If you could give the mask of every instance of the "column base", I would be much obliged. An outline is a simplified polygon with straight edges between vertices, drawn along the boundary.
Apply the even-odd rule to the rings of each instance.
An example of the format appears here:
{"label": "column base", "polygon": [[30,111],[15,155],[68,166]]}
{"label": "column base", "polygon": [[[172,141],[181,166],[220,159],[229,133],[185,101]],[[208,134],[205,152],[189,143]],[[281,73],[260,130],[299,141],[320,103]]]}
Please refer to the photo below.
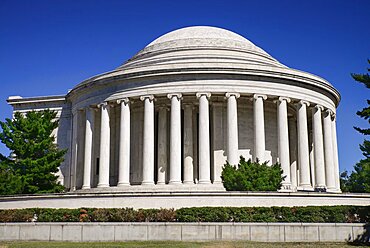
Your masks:
{"label": "column base", "polygon": [[143,186],[150,186],[154,185],[154,182],[152,181],[145,181],[147,182],[144,181],[140,184]]}
{"label": "column base", "polygon": [[184,181],[183,184],[186,185],[193,185],[194,183],[194,181]]}
{"label": "column base", "polygon": [[86,185],[82,186],[82,188],[83,190],[90,189],[92,188],[88,185]]}
{"label": "column base", "polygon": [[291,192],[295,191],[291,188],[291,184],[290,183],[286,183],[284,184],[283,182],[281,189],[278,190],[278,192]]}
{"label": "column base", "polygon": [[107,188],[111,186],[108,184],[99,184],[98,183],[97,188]]}
{"label": "column base", "polygon": [[327,192],[326,186],[315,186],[314,191],[317,192]]}
{"label": "column base", "polygon": [[326,192],[331,193],[341,193],[343,192],[339,189],[333,188],[328,188],[326,191]]}
{"label": "column base", "polygon": [[211,181],[209,180],[199,180],[198,184],[211,184]]}
{"label": "column base", "polygon": [[223,187],[223,185],[222,181],[215,181],[214,180],[213,185],[217,186],[218,185],[222,185]]}
{"label": "column base", "polygon": [[125,182],[121,182],[120,184],[120,181],[117,185],[117,187],[128,187],[131,185],[129,183]]}
{"label": "column base", "polygon": [[156,185],[165,185],[167,183],[163,182],[157,182]]}
{"label": "column base", "polygon": [[314,188],[310,185],[301,185],[297,187],[297,190],[300,191],[314,191]]}
{"label": "column base", "polygon": [[180,181],[171,181],[170,180],[169,185],[180,185],[183,183]]}

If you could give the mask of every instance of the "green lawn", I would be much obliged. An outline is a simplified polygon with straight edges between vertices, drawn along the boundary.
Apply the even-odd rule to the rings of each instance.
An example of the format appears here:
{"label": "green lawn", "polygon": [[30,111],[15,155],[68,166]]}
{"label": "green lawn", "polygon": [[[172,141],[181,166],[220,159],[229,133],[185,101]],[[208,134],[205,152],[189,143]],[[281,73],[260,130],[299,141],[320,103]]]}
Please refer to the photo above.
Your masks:
{"label": "green lawn", "polygon": [[55,248],[64,247],[62,248],[69,247],[84,248],[93,247],[100,248],[107,247],[111,248],[116,247],[141,248],[141,247],[148,248],[161,248],[165,247],[184,248],[191,247],[198,248],[210,248],[214,247],[219,248],[240,248],[244,247],[259,248],[271,248],[288,247],[286,248],[295,247],[334,247],[332,248],[341,247],[353,247],[345,243],[265,243],[259,242],[237,241],[232,241],[228,242],[224,241],[202,242],[180,242],[164,241],[134,242],[44,242],[31,241],[27,242],[0,242],[0,248],[27,248],[31,248],[50,247]]}

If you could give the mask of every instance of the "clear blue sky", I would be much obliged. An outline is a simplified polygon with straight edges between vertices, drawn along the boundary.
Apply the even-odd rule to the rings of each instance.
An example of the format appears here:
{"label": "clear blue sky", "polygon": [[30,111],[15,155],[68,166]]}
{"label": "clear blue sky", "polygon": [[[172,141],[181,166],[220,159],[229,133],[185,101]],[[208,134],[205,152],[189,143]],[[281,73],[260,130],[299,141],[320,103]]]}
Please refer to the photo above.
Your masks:
{"label": "clear blue sky", "polygon": [[[330,82],[340,91],[342,98],[338,111],[338,134],[340,170],[351,170],[353,166],[362,156],[358,146],[365,139],[353,129],[353,125],[366,126],[366,122],[356,116],[355,112],[365,106],[370,91],[363,86],[354,82],[350,76],[351,72],[365,73],[368,66],[367,61],[370,56],[370,0],[341,1],[337,0],[282,1],[213,0],[209,1],[193,0],[144,1],[134,0],[109,1],[77,0],[23,0],[0,0],[0,120],[11,117],[11,107],[7,105],[6,100],[10,95],[31,96],[64,94],[84,79],[116,68],[157,37],[178,28],[195,25],[207,25],[225,28],[240,34],[262,48],[285,65],[321,76]],[[0,152],[7,154],[7,150],[0,144]]]}

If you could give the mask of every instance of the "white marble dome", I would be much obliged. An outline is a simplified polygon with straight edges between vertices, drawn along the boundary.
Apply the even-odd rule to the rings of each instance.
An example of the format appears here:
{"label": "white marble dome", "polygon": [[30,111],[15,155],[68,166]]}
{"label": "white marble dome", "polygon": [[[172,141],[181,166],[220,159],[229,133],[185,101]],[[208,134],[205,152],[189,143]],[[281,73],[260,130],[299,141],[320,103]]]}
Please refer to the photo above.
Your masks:
{"label": "white marble dome", "polygon": [[158,44],[171,41],[180,40],[185,40],[192,39],[190,40],[203,39],[216,39],[231,40],[240,42],[245,43],[251,46],[254,46],[254,44],[242,36],[228,30],[220,28],[208,26],[190,26],[192,27],[187,27],[175,30],[164,35],[156,39],[146,46],[147,47]]}
{"label": "white marble dome", "polygon": [[233,32],[221,28],[205,26],[195,26],[193,27],[188,27],[176,30],[159,37],[149,44],[142,50],[118,69],[123,69],[135,66],[142,66],[160,64],[174,64],[188,63],[186,64],[205,63],[235,63],[255,65],[264,65],[285,67],[263,50],[245,38]]}
{"label": "white marble dome", "polygon": [[77,85],[66,96],[33,98],[16,98],[8,100],[17,112],[33,109],[53,108],[59,111],[60,125],[56,133],[59,146],[68,149],[64,164],[60,168],[60,179],[69,190],[92,191],[96,190],[141,191],[223,191],[221,172],[226,160],[236,165],[240,156],[255,160],[281,163],[284,177],[282,191],[321,191],[340,192],[338,155],[336,139],[336,109],[340,100],[339,92],[325,79],[309,73],[286,67],[252,42],[233,32],[215,27],[197,26],[178,29],[157,38],[116,69],[88,79]]}

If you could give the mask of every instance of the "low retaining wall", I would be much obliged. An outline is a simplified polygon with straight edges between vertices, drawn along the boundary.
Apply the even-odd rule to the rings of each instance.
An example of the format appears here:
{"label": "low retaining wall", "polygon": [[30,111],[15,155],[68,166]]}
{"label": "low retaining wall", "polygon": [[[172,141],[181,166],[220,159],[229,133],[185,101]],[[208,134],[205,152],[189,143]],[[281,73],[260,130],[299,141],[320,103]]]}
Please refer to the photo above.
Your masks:
{"label": "low retaining wall", "polygon": [[176,209],[186,207],[202,207],[206,206],[213,207],[222,207],[226,206],[233,207],[261,207],[284,206],[288,207],[299,206],[322,206],[345,205],[363,206],[370,205],[370,194],[341,194],[310,192],[296,192],[292,193],[274,192],[200,192],[88,192],[90,193],[82,192],[58,194],[0,197],[0,209],[30,208],[79,208],[83,207],[96,208],[123,208],[128,207],[137,209],[140,208],[172,208]]}
{"label": "low retaining wall", "polygon": [[224,240],[242,240],[276,242],[340,242],[351,241],[366,233],[365,235],[369,235],[369,228],[366,232],[366,224],[318,223],[2,223],[0,226],[0,240],[15,241],[25,240],[64,241],[135,241],[162,240],[189,241]]}

